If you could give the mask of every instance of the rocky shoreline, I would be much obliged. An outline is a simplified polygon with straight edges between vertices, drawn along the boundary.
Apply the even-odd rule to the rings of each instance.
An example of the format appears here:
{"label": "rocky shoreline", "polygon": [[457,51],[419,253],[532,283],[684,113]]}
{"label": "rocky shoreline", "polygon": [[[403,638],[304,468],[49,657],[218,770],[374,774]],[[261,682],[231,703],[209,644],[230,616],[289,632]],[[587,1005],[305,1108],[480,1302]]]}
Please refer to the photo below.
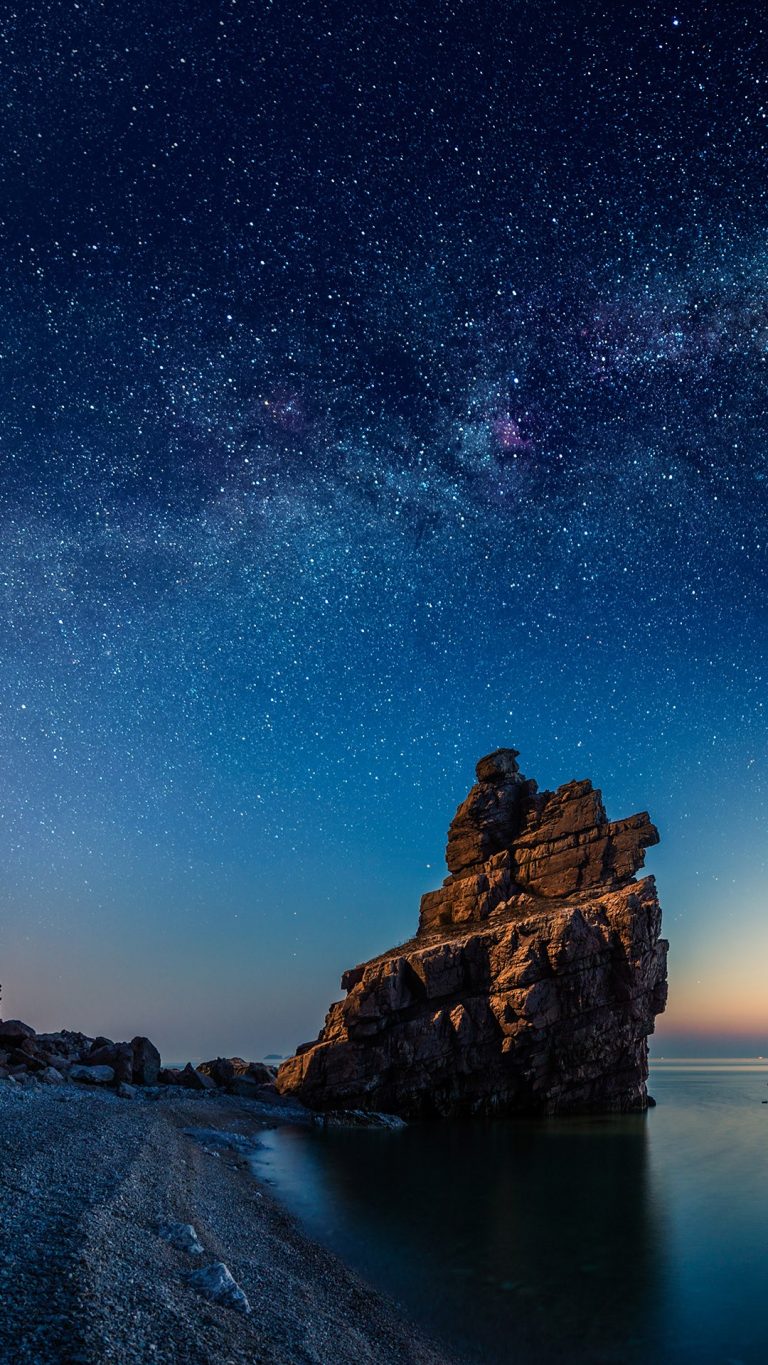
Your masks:
{"label": "rocky shoreline", "polygon": [[284,1123],[397,1127],[406,1119],[485,1114],[541,1115],[638,1111],[647,1107],[647,1039],[666,1000],[666,945],[653,877],[635,877],[658,835],[646,812],[609,822],[598,791],[584,779],[544,793],[518,770],[516,750],[502,749],[479,760],[475,783],[448,830],[446,881],[423,897],[416,937],[343,975],[346,999],[331,1006],[321,1035],[276,1069],[265,1062],[223,1057],[175,1068],[164,1067],[157,1047],[143,1034],[123,1042],[65,1030],[42,1034],[20,1019],[0,1021],[0,1299],[0,1365],[253,1365],[448,1365],[448,1358],[328,1252],[308,1241],[255,1177],[250,1163],[264,1128]]}
{"label": "rocky shoreline", "polygon": [[260,1099],[181,1084],[136,1087],[128,1104],[115,1085],[43,1081],[31,1073],[0,1083],[0,1297],[0,1365],[255,1365],[449,1365],[449,1357],[406,1321],[396,1306],[377,1294],[326,1250],[308,1240],[253,1173],[248,1159],[265,1127],[313,1121],[310,1113],[265,1086]]}
{"label": "rocky shoreline", "polygon": [[249,1062],[239,1057],[213,1059],[194,1066],[191,1062],[180,1068],[163,1067],[159,1050],[147,1037],[138,1034],[129,1042],[116,1042],[103,1036],[92,1038],[82,1033],[65,1029],[51,1033],[37,1033],[30,1025],[19,1019],[0,1020],[0,1080],[24,1085],[32,1083],[56,1086],[71,1082],[94,1087],[115,1089],[121,1098],[134,1098],[139,1087],[172,1086],[199,1092],[222,1092],[252,1099],[273,1098],[277,1101],[276,1068],[260,1061]]}

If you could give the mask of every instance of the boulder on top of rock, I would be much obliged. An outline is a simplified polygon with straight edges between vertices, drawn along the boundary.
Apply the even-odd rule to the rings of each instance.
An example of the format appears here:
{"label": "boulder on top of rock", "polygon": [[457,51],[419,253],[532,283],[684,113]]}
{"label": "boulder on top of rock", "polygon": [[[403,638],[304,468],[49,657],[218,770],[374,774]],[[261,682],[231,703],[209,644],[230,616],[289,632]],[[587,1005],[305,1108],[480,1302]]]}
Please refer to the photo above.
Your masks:
{"label": "boulder on top of rock", "polygon": [[247,1076],[257,1081],[261,1084],[273,1084],[276,1078],[277,1073],[277,1069],[262,1062],[252,1062],[248,1064],[247,1072]]}
{"label": "boulder on top of rock", "polygon": [[130,1083],[132,1078],[133,1060],[133,1055],[131,1047],[128,1043],[113,1043],[103,1045],[90,1051],[84,1060],[84,1064],[90,1066],[106,1066],[111,1067],[115,1075],[115,1079],[118,1083],[125,1082]]}
{"label": "boulder on top of rock", "polygon": [[216,1088],[215,1083],[210,1076],[206,1075],[188,1063],[179,1074],[177,1083],[186,1088],[199,1091],[213,1090]]}
{"label": "boulder on top of rock", "polygon": [[15,1053],[24,1056],[33,1057],[37,1057],[42,1053],[36,1037],[24,1037],[16,1040],[16,1042],[6,1044],[10,1051],[11,1055]]}
{"label": "boulder on top of rock", "polygon": [[79,1032],[67,1030],[61,1030],[56,1032],[37,1035],[37,1044],[43,1048],[49,1056],[53,1055],[74,1060],[78,1060],[86,1055],[94,1044],[95,1040]]}
{"label": "boulder on top of rock", "polygon": [[478,781],[458,809],[450,827],[446,852],[447,865],[451,873],[460,874],[463,870],[486,862],[489,857],[510,845],[522,827],[526,803],[536,786],[519,773],[516,749],[500,749],[480,760],[476,768]]}
{"label": "boulder on top of rock", "polygon": [[114,1083],[115,1075],[111,1067],[104,1065],[97,1065],[91,1066],[83,1064],[74,1064],[69,1071],[69,1078],[73,1081],[86,1085],[101,1086],[110,1086]]}
{"label": "boulder on top of rock", "polygon": [[47,1066],[45,1059],[37,1055],[36,1051],[28,1046],[29,1040],[24,1040],[20,1046],[12,1049],[9,1056],[9,1064],[14,1067],[23,1067],[32,1072],[41,1071]]}
{"label": "boulder on top of rock", "polygon": [[36,1034],[34,1029],[22,1021],[17,1019],[0,1021],[0,1045],[9,1044],[18,1044],[27,1039],[34,1039]]}

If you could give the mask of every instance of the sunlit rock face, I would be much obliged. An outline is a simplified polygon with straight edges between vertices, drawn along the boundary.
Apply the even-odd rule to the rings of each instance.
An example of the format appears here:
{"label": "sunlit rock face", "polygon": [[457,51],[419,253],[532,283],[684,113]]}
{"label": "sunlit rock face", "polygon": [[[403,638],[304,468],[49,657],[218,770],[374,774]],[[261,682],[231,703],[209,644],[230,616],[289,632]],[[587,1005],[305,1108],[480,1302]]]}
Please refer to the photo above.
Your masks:
{"label": "sunlit rock face", "polygon": [[389,1111],[408,1117],[460,1114],[640,1111],[647,1106],[647,1038],[666,1002],[666,941],[660,938],[661,914],[653,877],[635,878],[647,848],[659,840],[646,812],[615,823],[608,821],[599,792],[587,781],[570,782],[550,793],[519,773],[516,750],[502,749],[479,760],[476,783],[451,822],[446,853],[449,875],[441,888],[422,897],[419,927],[415,939],[343,974],[346,998],[332,1005],[317,1042],[305,1045],[279,1069],[278,1088],[319,1109],[346,1107]]}

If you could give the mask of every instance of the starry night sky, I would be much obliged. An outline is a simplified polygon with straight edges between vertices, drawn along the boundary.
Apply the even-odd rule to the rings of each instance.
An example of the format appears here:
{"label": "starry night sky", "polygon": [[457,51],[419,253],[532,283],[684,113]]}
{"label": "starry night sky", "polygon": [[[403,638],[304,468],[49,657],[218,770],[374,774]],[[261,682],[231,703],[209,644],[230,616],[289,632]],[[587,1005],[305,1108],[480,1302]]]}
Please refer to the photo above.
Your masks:
{"label": "starry night sky", "polygon": [[671,1001],[656,1050],[768,1051],[766,878],[768,775],[765,705],[768,537],[768,36],[757,4],[616,4],[186,0],[24,0],[1,24],[0,630],[0,925],[5,1014],[122,1037],[147,1031],[169,1057],[283,1052],[317,1031],[342,969],[410,935],[422,891],[440,883],[445,829],[482,753],[509,744],[543,787],[591,775],[614,818],[648,807],[664,840],[651,854],[671,942]]}

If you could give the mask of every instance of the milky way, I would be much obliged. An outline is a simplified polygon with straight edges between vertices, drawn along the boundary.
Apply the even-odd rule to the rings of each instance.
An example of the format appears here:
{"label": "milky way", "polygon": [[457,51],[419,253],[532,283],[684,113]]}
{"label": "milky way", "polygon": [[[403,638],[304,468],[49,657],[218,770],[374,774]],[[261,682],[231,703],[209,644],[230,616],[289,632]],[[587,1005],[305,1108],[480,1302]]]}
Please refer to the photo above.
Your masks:
{"label": "milky way", "polygon": [[[29,2],[2,21],[2,328],[0,332],[2,835],[8,1000],[57,1024],[128,1027],[139,1008],[171,1046],[195,1036],[194,998],[205,989],[218,1047],[290,1046],[314,1024],[338,970],[412,928],[418,892],[439,880],[443,829],[481,751],[511,743],[546,781],[593,775],[614,807],[650,805],[666,839],[655,859],[679,939],[681,1028],[698,1023],[695,984],[714,971],[718,916],[754,932],[764,864],[768,286],[766,219],[767,42],[757,5],[321,4]],[[81,980],[109,1021],[74,1019]]]}

